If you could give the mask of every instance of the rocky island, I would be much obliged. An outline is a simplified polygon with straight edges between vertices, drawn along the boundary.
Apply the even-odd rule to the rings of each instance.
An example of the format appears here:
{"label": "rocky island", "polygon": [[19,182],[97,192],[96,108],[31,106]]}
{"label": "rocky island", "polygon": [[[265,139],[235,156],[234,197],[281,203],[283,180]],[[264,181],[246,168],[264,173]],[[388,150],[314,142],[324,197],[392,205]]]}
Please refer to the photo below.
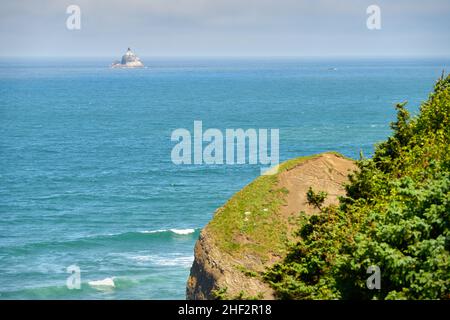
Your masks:
{"label": "rocky island", "polygon": [[136,54],[132,52],[130,48],[128,48],[127,52],[123,55],[121,61],[116,61],[112,63],[111,67],[114,68],[140,68],[144,67],[144,65],[140,59],[140,58],[135,55]]}

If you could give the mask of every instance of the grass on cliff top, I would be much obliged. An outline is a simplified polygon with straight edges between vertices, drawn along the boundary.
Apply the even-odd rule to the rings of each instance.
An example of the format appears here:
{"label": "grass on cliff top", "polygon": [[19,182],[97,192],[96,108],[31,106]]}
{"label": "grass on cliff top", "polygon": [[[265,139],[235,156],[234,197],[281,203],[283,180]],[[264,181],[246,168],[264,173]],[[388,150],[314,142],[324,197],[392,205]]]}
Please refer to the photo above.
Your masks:
{"label": "grass on cliff top", "polygon": [[278,187],[279,175],[283,172],[289,170],[306,161],[320,156],[320,154],[288,160],[281,164],[277,174],[265,176],[260,176],[233,196],[226,204],[217,211],[214,217],[207,227],[208,231],[213,238],[217,247],[226,252],[233,255],[250,254],[266,262],[270,255],[284,255],[287,243],[287,222],[279,215],[280,207],[286,201],[287,189]]}

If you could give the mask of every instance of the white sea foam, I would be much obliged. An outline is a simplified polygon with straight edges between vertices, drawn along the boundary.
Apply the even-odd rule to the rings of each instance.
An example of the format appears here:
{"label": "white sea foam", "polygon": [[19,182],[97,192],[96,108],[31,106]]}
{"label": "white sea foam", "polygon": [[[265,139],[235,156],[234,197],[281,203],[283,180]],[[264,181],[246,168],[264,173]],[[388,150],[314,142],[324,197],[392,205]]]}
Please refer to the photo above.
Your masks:
{"label": "white sea foam", "polygon": [[195,229],[190,228],[188,229],[177,229],[173,228],[175,229],[170,229],[148,230],[141,231],[140,233],[149,234],[156,233],[171,232],[180,235],[184,235],[191,234],[195,232]]}
{"label": "white sea foam", "polygon": [[113,288],[115,287],[114,278],[104,278],[106,279],[90,281],[88,283],[91,287],[100,288],[98,289],[105,288]]}
{"label": "white sea foam", "polygon": [[148,255],[137,255],[139,256],[134,256],[130,257],[131,259],[142,262],[150,261],[154,258],[152,256]]}
{"label": "white sea foam", "polygon": [[139,232],[142,233],[146,234],[159,233],[166,232],[169,230],[161,229],[159,230],[146,230]]}
{"label": "white sea foam", "polygon": [[170,229],[171,232],[182,235],[190,234],[195,232],[195,230],[193,229]]}
{"label": "white sea foam", "polygon": [[159,255],[144,255],[130,256],[130,259],[134,260],[140,263],[148,263],[152,265],[159,266],[177,266],[190,267],[194,259],[194,256],[185,256],[175,254],[177,255],[169,255],[165,256]]}

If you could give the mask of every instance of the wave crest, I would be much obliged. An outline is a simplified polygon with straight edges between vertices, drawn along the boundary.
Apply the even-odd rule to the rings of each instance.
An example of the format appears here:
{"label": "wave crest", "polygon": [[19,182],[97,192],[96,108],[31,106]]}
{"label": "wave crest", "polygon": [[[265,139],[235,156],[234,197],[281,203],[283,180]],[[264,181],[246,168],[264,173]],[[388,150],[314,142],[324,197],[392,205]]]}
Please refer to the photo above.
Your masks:
{"label": "wave crest", "polygon": [[176,229],[172,228],[174,229],[169,229],[151,230],[149,231],[145,230],[140,232],[143,233],[158,233],[171,232],[180,235],[186,235],[191,234],[195,232],[195,229],[190,228],[184,229]]}

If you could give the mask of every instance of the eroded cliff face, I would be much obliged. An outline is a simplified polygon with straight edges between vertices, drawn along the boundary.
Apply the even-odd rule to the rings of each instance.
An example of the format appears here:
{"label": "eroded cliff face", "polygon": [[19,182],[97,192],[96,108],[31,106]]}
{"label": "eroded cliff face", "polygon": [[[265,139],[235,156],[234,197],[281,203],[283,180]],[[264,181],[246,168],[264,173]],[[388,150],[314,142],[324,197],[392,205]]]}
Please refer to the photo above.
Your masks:
{"label": "eroded cliff face", "polygon": [[[326,191],[328,195],[325,205],[338,203],[338,197],[345,194],[344,186],[348,179],[348,174],[356,169],[354,162],[334,153],[327,153],[311,157],[292,160],[282,165],[279,173],[272,178],[260,177],[235,195],[222,207],[217,210],[211,222],[203,229],[195,246],[195,257],[187,283],[186,299],[215,299],[220,292],[223,299],[248,298],[275,299],[273,290],[259,278],[259,273],[283,258],[287,241],[294,239],[293,233],[297,228],[296,220],[300,214],[317,213],[317,209],[307,205],[306,193],[311,186],[315,191]],[[268,189],[264,189],[268,183],[274,184]],[[260,200],[266,195],[269,201]],[[253,198],[259,199],[259,202],[252,202]]]}
{"label": "eroded cliff face", "polygon": [[245,265],[252,265],[254,270],[258,270],[262,271],[264,264],[260,261],[252,261],[252,256],[246,256],[238,258],[220,250],[211,240],[213,236],[209,234],[206,227],[201,233],[199,238],[195,246],[195,257],[187,284],[186,298],[190,300],[208,300],[218,298],[214,295],[214,291],[218,291],[226,289],[225,295],[229,298],[238,297],[242,292],[244,297],[260,297],[264,299],[272,299],[274,298],[272,289],[266,284],[259,280],[245,275],[238,267]]}

